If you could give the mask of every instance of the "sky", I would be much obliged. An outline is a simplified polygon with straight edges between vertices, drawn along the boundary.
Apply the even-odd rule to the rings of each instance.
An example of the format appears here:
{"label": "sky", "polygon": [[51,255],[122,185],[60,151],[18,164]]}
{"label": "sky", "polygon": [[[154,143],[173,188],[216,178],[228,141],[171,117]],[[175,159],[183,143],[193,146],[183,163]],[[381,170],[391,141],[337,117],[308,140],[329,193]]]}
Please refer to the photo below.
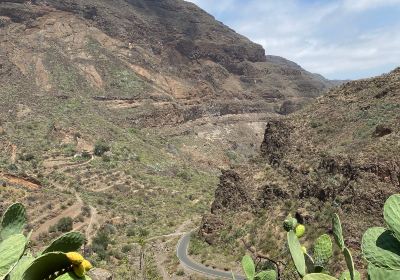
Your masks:
{"label": "sky", "polygon": [[310,72],[319,73],[330,79],[356,79],[370,77],[389,72],[400,65],[400,0],[190,0],[224,23],[239,33],[260,44],[265,48],[266,54],[282,56],[297,63]]}

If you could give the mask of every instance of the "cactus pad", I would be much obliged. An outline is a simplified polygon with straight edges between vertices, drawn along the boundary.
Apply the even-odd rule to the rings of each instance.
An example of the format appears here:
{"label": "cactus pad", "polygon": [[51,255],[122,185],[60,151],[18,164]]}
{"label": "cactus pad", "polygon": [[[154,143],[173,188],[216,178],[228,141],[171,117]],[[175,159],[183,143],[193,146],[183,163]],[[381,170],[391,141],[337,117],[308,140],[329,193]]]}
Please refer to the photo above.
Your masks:
{"label": "cactus pad", "polygon": [[298,272],[303,277],[306,273],[306,267],[304,254],[301,248],[300,242],[299,241],[297,237],[293,231],[291,231],[287,233],[287,237],[289,249],[296,268]]}
{"label": "cactus pad", "polygon": [[384,218],[386,223],[388,227],[393,233],[396,238],[400,241],[400,195],[396,194],[389,197],[385,203],[384,208]]}
{"label": "cactus pad", "polygon": [[383,280],[381,279],[388,280],[396,280],[400,279],[400,271],[394,270],[388,270],[380,268],[378,268],[371,264],[368,265],[368,270],[369,280]]}
{"label": "cactus pad", "polygon": [[318,266],[324,266],[329,260],[332,257],[333,253],[333,248],[332,241],[329,235],[325,234],[322,234],[316,241],[314,247],[314,256],[315,264]]}
{"label": "cactus pad", "polygon": [[26,239],[24,235],[20,234],[15,234],[2,241],[0,244],[0,279],[4,279],[10,272],[14,267],[23,254],[25,250],[26,244]]}
{"label": "cactus pad", "polygon": [[27,221],[25,207],[20,203],[16,203],[12,205],[5,211],[5,212],[2,219],[0,236],[2,240],[6,240],[9,236],[22,233],[24,227]]}
{"label": "cactus pad", "polygon": [[71,264],[68,258],[65,253],[59,252],[52,252],[50,253],[44,254],[35,259],[25,272],[21,280],[37,280],[46,279],[50,276],[52,276],[57,273],[61,273],[65,272],[71,268]]}
{"label": "cactus pad", "polygon": [[346,246],[343,251],[343,254],[345,258],[346,263],[350,276],[351,280],[356,280],[356,275],[355,275],[357,271],[355,271],[353,259],[350,251]]}
{"label": "cactus pad", "polygon": [[246,277],[250,280],[254,279],[255,275],[255,266],[253,260],[250,256],[246,255],[242,258],[242,266],[245,273]]}
{"label": "cactus pad", "polygon": [[363,255],[367,261],[379,268],[383,268],[391,270],[400,270],[400,242],[393,236],[391,231],[381,227],[374,227],[368,229],[364,234],[362,240],[362,249]]}
{"label": "cactus pad", "polygon": [[336,214],[334,214],[332,220],[333,230],[333,234],[336,242],[340,249],[341,250],[343,251],[345,246],[344,241],[343,235],[342,228],[339,216]]}
{"label": "cactus pad", "polygon": [[34,258],[32,255],[28,254],[26,255],[25,255],[19,260],[17,264],[14,268],[9,275],[9,280],[21,280],[23,275],[25,271],[30,265],[34,260]]}
{"label": "cactus pad", "polygon": [[77,251],[83,244],[85,239],[83,235],[81,233],[77,232],[70,232],[61,236],[53,241],[42,253],[43,254],[51,252],[63,252],[65,253],[73,251]]}

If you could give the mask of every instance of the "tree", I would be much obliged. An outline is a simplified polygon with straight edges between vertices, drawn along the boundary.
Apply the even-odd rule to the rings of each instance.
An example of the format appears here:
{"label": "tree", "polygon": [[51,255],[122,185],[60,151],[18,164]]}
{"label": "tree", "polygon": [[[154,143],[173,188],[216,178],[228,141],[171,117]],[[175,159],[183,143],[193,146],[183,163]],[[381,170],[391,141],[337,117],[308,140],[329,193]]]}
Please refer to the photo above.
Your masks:
{"label": "tree", "polygon": [[64,232],[68,232],[72,230],[73,228],[73,219],[70,217],[63,217],[58,221],[56,226],[58,231]]}

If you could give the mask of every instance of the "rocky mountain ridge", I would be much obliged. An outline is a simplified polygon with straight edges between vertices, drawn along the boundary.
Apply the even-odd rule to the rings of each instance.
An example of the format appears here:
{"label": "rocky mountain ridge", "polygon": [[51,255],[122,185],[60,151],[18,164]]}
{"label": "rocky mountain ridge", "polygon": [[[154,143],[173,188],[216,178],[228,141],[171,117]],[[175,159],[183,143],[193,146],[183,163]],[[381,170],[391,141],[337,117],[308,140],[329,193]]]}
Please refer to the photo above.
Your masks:
{"label": "rocky mountain ridge", "polygon": [[218,116],[230,114],[277,112],[285,114],[294,110],[335,84],[319,76],[307,72],[297,65],[278,57],[266,56],[263,48],[225,26],[191,3],[173,0],[163,1],[137,0],[133,1],[82,1],[76,0],[60,1],[1,1],[0,8],[2,40],[1,44],[2,54],[3,83],[10,79],[27,81],[29,90],[61,98],[71,98],[74,94],[93,98],[94,103],[105,103],[108,108],[135,108],[134,122],[142,126],[148,126],[181,123],[207,116]]}
{"label": "rocky mountain ridge", "polygon": [[[346,241],[358,255],[358,266],[363,266],[359,253],[362,234],[369,227],[383,224],[382,209],[385,201],[391,194],[398,193],[400,188],[400,67],[390,73],[374,78],[347,83],[329,92],[301,110],[287,117],[270,120],[267,123],[259,159],[251,164],[224,171],[215,194],[215,199],[211,207],[211,213],[204,217],[200,234],[208,243],[216,245],[224,243],[231,238],[241,244],[240,239],[245,240],[260,252],[273,258],[279,255],[283,240],[281,223],[289,212],[296,213],[305,221],[308,232],[305,242],[306,246],[320,233],[331,231],[330,217],[333,212],[339,213],[344,224]],[[238,229],[248,229],[235,235]],[[335,268],[339,264],[330,264]]]}

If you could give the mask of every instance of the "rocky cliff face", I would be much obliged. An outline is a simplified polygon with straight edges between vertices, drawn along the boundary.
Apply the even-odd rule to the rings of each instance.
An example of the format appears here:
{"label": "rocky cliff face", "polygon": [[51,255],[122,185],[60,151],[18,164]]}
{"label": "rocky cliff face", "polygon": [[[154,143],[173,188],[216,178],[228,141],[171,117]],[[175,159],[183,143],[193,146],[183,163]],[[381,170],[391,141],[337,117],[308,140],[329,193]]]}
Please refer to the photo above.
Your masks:
{"label": "rocky cliff face", "polygon": [[[234,232],[239,228],[251,229],[239,237],[246,240],[265,254],[274,257],[279,253],[265,243],[282,244],[282,230],[280,224],[289,212],[297,212],[305,221],[308,228],[307,240],[311,240],[320,232],[330,231],[330,214],[337,211],[342,218],[348,243],[354,250],[359,252],[362,233],[370,226],[382,224],[382,208],[385,201],[391,194],[399,192],[400,184],[400,68],[390,73],[376,78],[347,83],[319,98],[312,104],[289,117],[267,121],[264,139],[261,145],[261,156],[258,162],[223,173],[213,206],[218,205],[218,212],[213,210],[204,219],[200,233],[210,243],[217,245],[221,240],[221,232]],[[217,226],[214,231],[210,225],[214,222]],[[252,206],[244,209],[243,205]]]}
{"label": "rocky cliff face", "polygon": [[[335,84],[319,76],[307,72],[297,65],[278,57],[266,56],[263,48],[230,29],[191,3],[177,0],[84,1],[76,0],[59,1],[55,0],[15,1],[0,1],[1,69],[1,80],[4,85],[18,81],[20,94],[13,98],[27,99],[32,92],[39,96],[58,98],[62,102],[69,98],[77,97],[87,99],[96,106],[123,110],[128,108],[132,109],[128,120],[142,126],[155,126],[182,123],[204,117],[238,114],[248,114],[274,112],[285,114],[297,109],[311,98],[318,96]],[[11,104],[1,104],[10,108]]]}

